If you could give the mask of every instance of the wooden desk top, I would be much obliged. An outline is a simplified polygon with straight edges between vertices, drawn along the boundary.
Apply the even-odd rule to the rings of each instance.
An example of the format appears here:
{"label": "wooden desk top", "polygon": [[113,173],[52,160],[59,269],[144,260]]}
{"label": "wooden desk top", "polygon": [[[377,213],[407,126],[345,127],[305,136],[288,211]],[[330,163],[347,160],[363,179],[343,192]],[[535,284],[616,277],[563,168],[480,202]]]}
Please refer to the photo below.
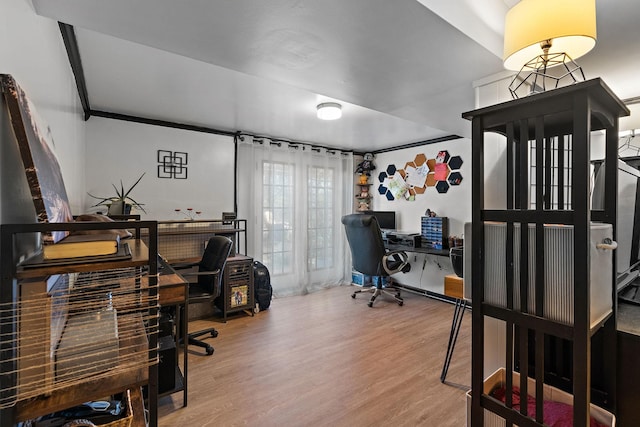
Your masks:
{"label": "wooden desk top", "polygon": [[158,282],[159,286],[159,304],[162,306],[174,305],[187,303],[188,297],[188,282],[167,263],[163,260],[161,260],[161,268]]}
{"label": "wooden desk top", "polygon": [[75,264],[48,266],[45,265],[32,268],[18,267],[16,273],[16,277],[20,279],[48,276],[58,274],[95,271],[127,267],[137,267],[147,265],[149,258],[149,251],[147,246],[140,239],[127,239],[122,242],[128,244],[131,254],[131,259],[112,261],[85,262],[81,264]]}

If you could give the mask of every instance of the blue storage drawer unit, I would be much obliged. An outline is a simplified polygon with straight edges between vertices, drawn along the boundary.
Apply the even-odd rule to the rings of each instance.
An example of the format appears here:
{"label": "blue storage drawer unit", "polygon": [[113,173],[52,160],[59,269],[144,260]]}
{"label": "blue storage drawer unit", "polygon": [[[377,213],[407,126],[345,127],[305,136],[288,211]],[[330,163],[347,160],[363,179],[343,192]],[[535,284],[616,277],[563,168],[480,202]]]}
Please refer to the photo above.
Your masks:
{"label": "blue storage drawer unit", "polygon": [[435,249],[443,249],[448,247],[448,217],[429,217],[423,216],[421,219],[421,234],[423,247]]}

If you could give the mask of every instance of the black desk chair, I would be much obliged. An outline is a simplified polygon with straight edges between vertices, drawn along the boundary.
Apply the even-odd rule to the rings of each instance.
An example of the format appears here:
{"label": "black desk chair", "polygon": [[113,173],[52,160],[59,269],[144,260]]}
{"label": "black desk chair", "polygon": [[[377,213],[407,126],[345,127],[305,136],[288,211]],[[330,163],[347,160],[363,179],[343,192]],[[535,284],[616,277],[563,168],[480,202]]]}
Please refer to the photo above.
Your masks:
{"label": "black desk chair", "polygon": [[[209,239],[207,244],[200,263],[182,264],[173,265],[173,269],[180,270],[188,268],[198,267],[198,272],[193,272],[179,273],[189,281],[189,304],[208,302],[212,302],[221,294],[222,279],[224,268],[232,247],[232,242],[229,238],[222,236],[214,236]],[[213,337],[218,336],[218,331],[214,328],[209,328],[188,334],[188,344],[205,348],[207,355],[213,355],[214,347],[196,338],[209,334]],[[188,279],[191,276],[197,277],[197,281]]]}
{"label": "black desk chair", "polygon": [[[371,276],[377,276],[377,283],[372,288],[357,290],[351,295],[354,299],[357,293],[366,292],[374,292],[367,306],[372,307],[375,300],[379,295],[386,295],[392,297],[401,307],[403,304],[399,287],[394,287],[390,275],[401,271],[407,273],[410,269],[407,254],[403,251],[386,251],[377,219],[373,215],[361,214],[351,214],[342,217],[348,242],[351,250],[353,268],[359,272]],[[383,285],[385,278],[389,282]]]}

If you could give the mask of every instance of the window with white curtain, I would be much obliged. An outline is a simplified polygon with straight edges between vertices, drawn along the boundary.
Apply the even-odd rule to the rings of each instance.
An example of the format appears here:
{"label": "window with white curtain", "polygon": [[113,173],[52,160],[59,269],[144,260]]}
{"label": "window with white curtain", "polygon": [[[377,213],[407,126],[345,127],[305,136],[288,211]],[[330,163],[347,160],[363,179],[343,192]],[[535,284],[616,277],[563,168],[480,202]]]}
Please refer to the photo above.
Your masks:
{"label": "window with white curtain", "polygon": [[293,247],[294,235],[294,186],[295,170],[293,164],[279,162],[265,161],[263,165],[263,203],[262,240],[263,246],[262,250],[264,263],[270,266],[272,275],[292,273],[295,252]]}
{"label": "window with white curtain", "polygon": [[334,209],[333,201],[334,195],[334,170],[330,168],[311,166],[308,169],[308,191],[307,203],[308,221],[307,238],[308,242],[307,251],[307,265],[308,271],[312,271],[332,268],[334,264],[333,236],[334,230],[332,218],[336,215]]}
{"label": "window with white curtain", "polygon": [[237,172],[238,194],[238,216],[248,220],[247,245],[247,254],[268,267],[275,296],[301,295],[316,290],[351,282],[351,256],[341,221],[341,216],[352,212],[354,191],[353,178],[354,163],[352,153],[316,147],[301,143],[289,143],[244,135],[238,142],[238,167]]}

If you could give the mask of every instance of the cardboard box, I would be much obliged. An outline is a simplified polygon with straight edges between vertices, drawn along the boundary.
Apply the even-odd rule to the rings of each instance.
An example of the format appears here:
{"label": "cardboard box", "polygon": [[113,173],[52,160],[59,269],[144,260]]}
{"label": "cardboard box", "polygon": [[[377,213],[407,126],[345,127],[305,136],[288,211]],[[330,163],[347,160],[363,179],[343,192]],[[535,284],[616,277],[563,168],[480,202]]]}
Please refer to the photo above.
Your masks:
{"label": "cardboard box", "polygon": [[371,286],[372,282],[372,280],[371,276],[365,275],[364,274],[354,270],[352,270],[352,284],[358,286]]}
{"label": "cardboard box", "polygon": [[374,286],[378,286],[378,285],[381,281],[382,286],[384,287],[390,284],[390,278],[387,276],[373,276],[372,279],[372,285]]}
{"label": "cardboard box", "polygon": [[463,279],[455,275],[446,275],[444,278],[444,294],[447,296],[456,298],[461,299],[463,298]]}

